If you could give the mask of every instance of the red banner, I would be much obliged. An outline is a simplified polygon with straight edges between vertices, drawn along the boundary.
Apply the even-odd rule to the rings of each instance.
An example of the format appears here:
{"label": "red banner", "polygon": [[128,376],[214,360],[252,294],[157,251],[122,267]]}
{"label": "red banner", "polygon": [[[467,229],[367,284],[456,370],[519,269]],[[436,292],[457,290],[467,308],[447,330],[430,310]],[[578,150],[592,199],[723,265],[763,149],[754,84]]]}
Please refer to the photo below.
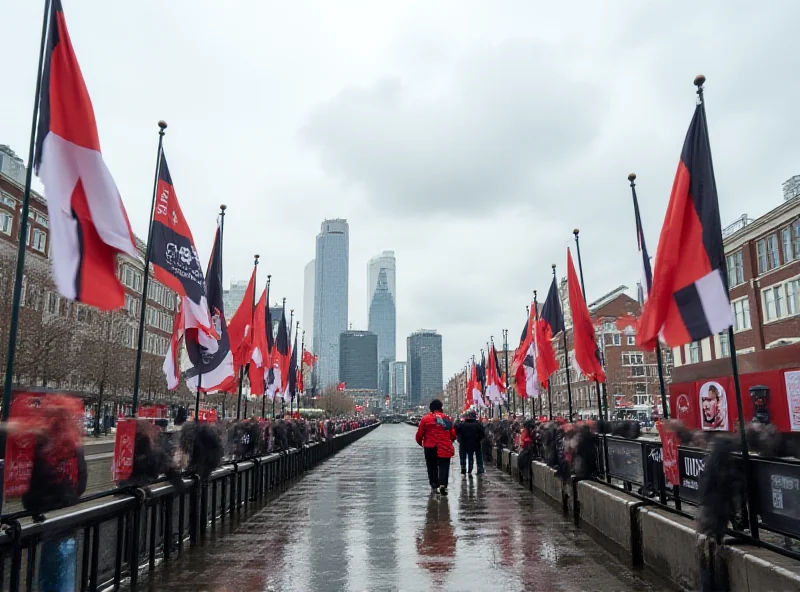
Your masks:
{"label": "red banner", "polygon": [[676,486],[680,485],[680,480],[678,460],[678,447],[679,443],[678,434],[670,431],[666,429],[661,421],[657,421],[656,427],[660,437],[662,445],[662,463],[666,481],[671,485]]}
{"label": "red banner", "polygon": [[82,421],[83,402],[79,399],[58,393],[45,394],[22,392],[15,394],[11,404],[10,417],[19,426],[7,435],[4,471],[4,496],[8,498],[22,497],[28,490],[32,473],[37,431],[51,429],[43,417],[42,408],[50,404],[68,407],[70,415],[75,417],[76,425],[63,428],[81,430],[78,424]]}
{"label": "red banner", "polygon": [[112,478],[116,483],[128,479],[132,473],[136,430],[136,420],[132,418],[125,418],[118,420],[117,424],[115,445],[113,462],[112,467]]}
{"label": "red banner", "polygon": [[207,422],[209,423],[213,423],[217,422],[217,411],[214,409],[208,410],[200,409],[199,414],[198,421],[203,423]]}

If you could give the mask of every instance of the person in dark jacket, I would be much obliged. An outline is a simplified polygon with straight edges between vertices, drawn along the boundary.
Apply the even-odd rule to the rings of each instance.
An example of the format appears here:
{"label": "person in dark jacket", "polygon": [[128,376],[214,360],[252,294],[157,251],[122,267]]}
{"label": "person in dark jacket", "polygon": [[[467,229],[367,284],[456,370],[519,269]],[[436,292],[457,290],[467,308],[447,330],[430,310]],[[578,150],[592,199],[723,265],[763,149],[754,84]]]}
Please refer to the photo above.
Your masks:
{"label": "person in dark jacket", "polygon": [[474,459],[477,463],[477,475],[484,473],[483,457],[481,447],[481,442],[485,437],[484,428],[478,420],[475,411],[468,411],[464,416],[462,421],[456,426],[456,432],[459,445],[459,454],[462,474],[472,473]]}
{"label": "person in dark jacket", "polygon": [[432,412],[421,419],[416,435],[416,442],[424,448],[429,481],[432,491],[446,496],[451,458],[456,454],[452,442],[456,439],[456,435],[452,419],[447,415],[443,413],[443,403],[439,400],[434,398],[429,407]]}

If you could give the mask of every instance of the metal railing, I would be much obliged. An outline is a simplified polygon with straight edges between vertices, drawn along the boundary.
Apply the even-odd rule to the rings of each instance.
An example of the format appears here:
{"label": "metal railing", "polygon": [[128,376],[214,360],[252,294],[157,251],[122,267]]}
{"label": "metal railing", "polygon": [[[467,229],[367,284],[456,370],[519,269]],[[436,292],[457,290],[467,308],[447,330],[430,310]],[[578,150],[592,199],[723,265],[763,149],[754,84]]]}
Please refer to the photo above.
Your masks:
{"label": "metal railing", "polygon": [[[700,501],[699,481],[709,450],[678,446],[678,462],[680,474],[680,485],[672,486],[665,481],[662,446],[659,441],[639,438],[632,440],[606,435],[597,435],[595,443],[597,471],[589,478],[640,499],[645,503],[688,518],[695,519]],[[785,458],[778,459],[762,457],[751,454],[757,496],[748,503],[742,490],[742,505],[738,516],[726,534],[792,558],[800,560],[800,552],[792,548],[800,538],[800,460]],[[498,467],[507,466],[510,473],[513,462],[501,463],[499,456],[509,451],[484,446],[485,463],[494,460]],[[759,528],[771,534],[753,537],[746,528],[748,511],[756,511]],[[533,459],[540,461],[547,456],[543,449],[534,449]],[[784,546],[776,543],[781,537],[785,537]]]}
{"label": "metal railing", "polygon": [[144,487],[123,488],[82,498],[78,505],[52,513],[43,519],[35,520],[24,512],[3,516],[3,522],[6,527],[0,534],[0,582],[3,591],[35,590],[43,545],[72,539],[77,548],[78,563],[75,590],[119,589],[123,583],[134,590],[143,569],[152,572],[158,562],[165,561],[182,552],[185,546],[197,544],[212,529],[237,515],[248,502],[262,502],[268,495],[315,465],[376,428],[380,423],[337,435],[325,441],[308,444],[300,448],[228,463],[217,469],[203,483],[197,475],[184,475],[179,483],[163,481]]}

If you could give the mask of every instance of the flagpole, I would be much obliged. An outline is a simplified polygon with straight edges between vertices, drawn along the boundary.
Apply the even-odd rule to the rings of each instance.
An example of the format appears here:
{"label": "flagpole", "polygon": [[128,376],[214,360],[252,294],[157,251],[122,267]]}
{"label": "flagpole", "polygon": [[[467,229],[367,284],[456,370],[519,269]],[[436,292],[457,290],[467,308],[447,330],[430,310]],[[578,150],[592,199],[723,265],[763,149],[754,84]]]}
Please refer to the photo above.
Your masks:
{"label": "flagpole", "polygon": [[[295,370],[295,393],[290,392],[290,415],[292,415],[294,410],[294,400],[297,395],[296,384],[296,367]],[[299,327],[300,323],[297,320],[295,330],[295,341],[292,345],[292,355],[290,358],[290,367],[291,365],[291,358],[296,355],[296,345],[297,335],[299,331]],[[288,383],[288,376],[287,378],[287,385]]]}
{"label": "flagpole", "polygon": [[[262,419],[266,419],[266,403],[267,389],[266,378],[268,370],[266,366],[267,360],[271,366],[271,356],[272,352],[268,351],[265,356],[263,356],[264,361],[263,365],[264,369],[265,392],[262,396]],[[265,331],[269,331],[271,336],[272,329],[271,322],[271,316],[268,315],[269,307],[269,295],[271,279],[271,274],[267,274],[267,281],[265,297],[265,304],[266,308],[265,313],[265,325],[267,317],[269,316],[270,320],[269,326],[265,326]],[[269,343],[269,339],[267,339],[267,343]]]}
{"label": "flagpole", "polygon": [[[655,350],[656,355],[657,367],[662,406],[662,414],[664,420],[669,418],[665,383],[663,373],[662,350],[661,352],[660,342],[657,342]],[[637,177],[635,173],[630,173],[628,176],[632,193],[632,197],[637,220],[637,224],[640,219],[638,215],[638,202],[635,183]],[[652,286],[647,285],[648,279],[643,277],[648,293]],[[636,230],[643,233],[643,229],[639,228]]]}
{"label": "flagpole", "polygon": [[[758,518],[755,509],[756,491],[745,431],[744,414],[735,343],[733,325],[728,327],[728,334],[731,364],[737,404],[739,433],[742,450],[742,461],[747,487],[748,513],[751,536],[755,539],[759,538]],[[704,129],[709,148],[709,160],[712,177],[715,183],[715,176],[710,146],[703,88],[706,77],[700,73],[694,80],[703,116]],[[720,271],[726,291],[728,287],[727,277],[722,269]],[[720,228],[719,242],[722,246],[723,240]]]}
{"label": "flagpole", "polygon": [[[281,402],[282,400],[281,410],[282,418],[286,419],[285,418],[285,399],[281,394]],[[282,315],[285,320],[285,305],[286,299],[284,296],[282,299]],[[281,387],[283,390],[283,384],[287,378],[282,376],[281,378],[282,384],[281,382]],[[273,399],[273,406],[274,404],[274,397]],[[279,329],[280,331],[280,324]],[[276,343],[277,345],[277,340]]]}
{"label": "flagpole", "polygon": [[[288,341],[287,354],[293,349],[292,338],[292,332],[294,309],[290,309],[290,319],[288,327]],[[287,363],[287,375],[283,379],[283,386],[285,385],[284,393],[289,393],[290,397],[290,413],[291,415],[292,407],[291,395],[289,392],[289,381],[288,368],[290,364],[291,356],[289,354],[289,360]],[[282,405],[282,413],[285,413],[285,397],[284,395]]]}
{"label": "flagpole", "polygon": [[[505,369],[506,385],[507,411],[509,407],[509,401],[511,394],[509,387],[508,366],[508,330],[503,328],[504,346],[504,361]],[[516,408],[516,398],[514,398],[513,403],[513,412],[516,416],[517,411]]]}
{"label": "flagpole", "polygon": [[[584,301],[587,305],[587,312],[588,310],[588,303],[586,296],[585,283],[582,268],[582,263],[579,239],[579,229],[575,228],[573,232],[575,240],[579,271],[582,294]],[[603,414],[601,390],[600,384],[596,376],[594,381],[596,386],[598,409],[598,419],[603,419]],[[574,335],[574,318],[573,320],[573,337]],[[601,357],[601,365],[602,363],[602,355]]]}
{"label": "flagpole", "polygon": [[[304,377],[303,371],[304,369],[304,361],[303,359],[305,351],[304,345],[305,335],[305,330],[303,330],[301,337],[301,344],[300,367],[300,376]],[[300,396],[298,393],[298,413],[300,408]],[[305,381],[303,378],[303,388],[301,392],[304,392],[305,388]]]}
{"label": "flagpole", "polygon": [[138,411],[141,365],[144,341],[146,330],[145,324],[147,301],[147,291],[149,287],[149,272],[151,253],[154,211],[157,195],[158,182],[163,148],[163,139],[167,125],[162,119],[159,124],[157,155],[151,203],[147,242],[145,249],[144,272],[138,329],[137,349],[134,375],[132,416],[136,418]]}
{"label": "flagpole", "polygon": [[[3,393],[1,419],[2,423],[7,422],[10,414],[13,375],[21,298],[22,284],[25,262],[27,229],[35,146],[40,97],[42,72],[50,9],[50,0],[45,0],[38,66],[31,129],[27,170],[21,212],[17,260],[10,321],[9,326],[9,335]],[[5,436],[3,431],[0,440],[2,447],[0,451],[5,459]],[[0,507],[2,504],[2,492],[0,492]]]}
{"label": "flagpole", "polygon": [[[566,325],[562,333],[562,340],[565,357],[565,366],[567,383],[568,393],[569,423],[574,422],[573,411],[573,406],[571,390],[571,382],[569,368],[569,358],[567,346],[566,331]],[[557,287],[556,274],[556,264],[552,264],[552,271],[554,280]]]}

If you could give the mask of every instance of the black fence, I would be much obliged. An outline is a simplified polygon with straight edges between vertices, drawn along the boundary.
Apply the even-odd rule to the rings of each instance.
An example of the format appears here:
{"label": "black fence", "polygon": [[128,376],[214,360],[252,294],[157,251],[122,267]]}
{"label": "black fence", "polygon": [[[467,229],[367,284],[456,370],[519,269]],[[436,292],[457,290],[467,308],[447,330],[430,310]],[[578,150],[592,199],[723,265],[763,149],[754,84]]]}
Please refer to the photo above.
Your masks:
{"label": "black fence", "polygon": [[181,484],[161,482],[146,487],[121,489],[84,497],[78,505],[46,517],[43,521],[35,522],[21,513],[4,517],[5,530],[0,533],[0,582],[3,591],[36,590],[43,546],[57,544],[75,545],[78,558],[75,590],[119,589],[123,583],[135,590],[142,569],[153,570],[157,562],[166,561],[206,536],[207,532],[240,512],[246,503],[263,501],[268,495],[315,465],[376,428],[379,423],[335,436],[325,441],[308,444],[302,448],[229,463],[214,471],[205,483],[196,476],[184,476]]}
{"label": "black fence", "polygon": [[[664,476],[662,446],[660,441],[641,438],[633,440],[606,435],[597,435],[595,448],[597,471],[591,478],[673,513],[694,519],[700,502],[700,477],[704,469],[708,450],[678,446],[679,486],[667,484]],[[773,459],[750,454],[756,486],[756,498],[749,504],[743,495],[741,509],[727,534],[774,551],[800,561],[800,552],[793,549],[797,544],[790,541],[800,541],[800,460],[783,458]],[[507,450],[493,447],[487,442],[482,449],[486,462],[495,462],[498,468],[509,467],[509,473],[514,465],[514,459],[500,458],[511,453]],[[769,534],[753,536],[747,529],[749,511],[756,511],[759,528]],[[546,449],[534,447],[532,459],[540,461],[548,457]],[[779,544],[782,537],[786,538],[783,545]],[[733,457],[742,458],[736,452]]]}

